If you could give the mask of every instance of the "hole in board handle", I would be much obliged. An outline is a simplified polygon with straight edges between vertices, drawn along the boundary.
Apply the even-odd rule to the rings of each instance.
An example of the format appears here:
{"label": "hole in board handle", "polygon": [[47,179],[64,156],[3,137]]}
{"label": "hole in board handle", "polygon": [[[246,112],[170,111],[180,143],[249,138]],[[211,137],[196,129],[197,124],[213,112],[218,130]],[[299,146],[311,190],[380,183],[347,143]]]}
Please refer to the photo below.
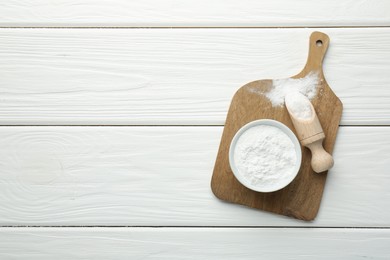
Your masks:
{"label": "hole in board handle", "polygon": [[316,46],[319,47],[321,47],[323,44],[322,40],[317,40],[316,42]]}

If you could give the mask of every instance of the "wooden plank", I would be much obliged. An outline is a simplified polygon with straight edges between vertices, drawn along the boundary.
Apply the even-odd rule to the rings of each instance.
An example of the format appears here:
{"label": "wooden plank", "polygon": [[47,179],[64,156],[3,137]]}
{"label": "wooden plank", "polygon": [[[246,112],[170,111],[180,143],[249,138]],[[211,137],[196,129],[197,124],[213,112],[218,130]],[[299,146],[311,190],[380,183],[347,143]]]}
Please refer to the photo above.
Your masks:
{"label": "wooden plank", "polygon": [[158,228],[17,228],[2,228],[0,232],[0,243],[2,247],[0,254],[1,259],[69,259],[176,259],[303,259],[358,259],[362,258],[375,259],[387,259],[389,254],[390,230],[386,229],[312,229],[298,228],[288,229],[268,228],[264,229],[248,228],[241,229],[229,228]]}
{"label": "wooden plank", "polygon": [[349,1],[330,0],[322,2],[316,2],[308,0],[303,0],[291,2],[282,0],[265,1],[243,0],[239,2],[232,0],[218,0],[214,1],[198,0],[167,0],[163,1],[155,0],[139,0],[135,1],[117,0],[72,0],[68,1],[60,0],[53,1],[47,0],[3,0],[0,4],[0,26],[98,26],[129,26],[144,27],[199,26],[203,27],[212,26],[258,26],[267,27],[274,26],[278,27],[287,26],[390,26],[390,3],[385,0],[378,0],[374,2],[361,0]]}
{"label": "wooden plank", "polygon": [[[291,77],[301,69],[307,57],[310,29],[205,29],[145,30],[91,29],[1,29],[0,34],[0,101],[0,124],[7,125],[199,125],[223,125],[231,98],[237,89],[245,83],[258,79]],[[329,84],[345,105],[341,125],[390,125],[390,90],[388,86],[390,65],[390,28],[373,29],[323,29],[332,38],[324,65],[324,72]]]}
{"label": "wooden plank", "polygon": [[390,227],[390,210],[390,177],[388,169],[390,157],[390,127],[340,127],[334,151],[335,165],[329,172],[320,211],[314,222],[304,222],[220,201],[212,194],[210,186],[212,171],[223,127],[0,127],[0,225],[42,225],[177,226],[322,226]]}

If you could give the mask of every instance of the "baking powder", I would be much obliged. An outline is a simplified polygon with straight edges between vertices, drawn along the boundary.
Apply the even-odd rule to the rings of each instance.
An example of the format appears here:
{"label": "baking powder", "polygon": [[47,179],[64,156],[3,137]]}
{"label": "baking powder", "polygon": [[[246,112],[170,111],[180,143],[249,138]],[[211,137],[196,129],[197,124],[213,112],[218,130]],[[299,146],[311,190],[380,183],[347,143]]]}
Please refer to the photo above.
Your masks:
{"label": "baking powder", "polygon": [[234,151],[234,162],[240,174],[246,178],[252,185],[259,187],[271,187],[280,182],[285,182],[282,180],[289,179],[294,172],[297,161],[297,157],[294,144],[290,138],[283,131],[276,127],[267,125],[259,125],[250,128],[243,132],[239,139],[237,141]]}
{"label": "baking powder", "polygon": [[271,102],[273,106],[282,106],[284,103],[286,95],[292,93],[300,93],[304,95],[311,100],[315,97],[317,93],[318,83],[318,72],[310,72],[306,77],[295,79],[290,78],[273,80],[273,84],[272,89],[265,93],[263,93]]}
{"label": "baking powder", "polygon": [[312,117],[313,113],[311,104],[309,99],[305,96],[298,92],[292,92],[294,93],[287,94],[285,98],[285,100],[286,106],[292,115],[297,118],[302,119],[309,119]]}

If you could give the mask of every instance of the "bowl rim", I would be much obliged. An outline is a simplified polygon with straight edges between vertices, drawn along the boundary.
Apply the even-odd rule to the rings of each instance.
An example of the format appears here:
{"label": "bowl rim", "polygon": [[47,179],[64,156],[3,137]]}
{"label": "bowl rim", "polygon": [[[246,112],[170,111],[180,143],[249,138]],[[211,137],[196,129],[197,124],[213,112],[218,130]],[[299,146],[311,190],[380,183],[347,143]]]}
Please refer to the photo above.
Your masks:
{"label": "bowl rim", "polygon": [[[237,131],[232,140],[229,149],[229,161],[230,167],[234,175],[239,182],[246,187],[252,190],[259,192],[272,192],[280,190],[284,188],[292,182],[295,178],[299,172],[301,166],[302,156],[302,151],[300,143],[296,136],[291,129],[281,122],[271,119],[258,119],[260,120],[255,120],[248,123],[243,126]],[[295,150],[297,157],[297,162],[295,166],[293,174],[285,181],[280,183],[279,185],[275,185],[271,187],[267,188],[255,186],[250,183],[243,175],[241,175],[235,164],[234,159],[234,150],[236,146],[237,142],[243,133],[249,129],[255,126],[259,126],[260,125],[267,125],[271,126],[276,127],[284,132],[290,139],[294,143]]]}

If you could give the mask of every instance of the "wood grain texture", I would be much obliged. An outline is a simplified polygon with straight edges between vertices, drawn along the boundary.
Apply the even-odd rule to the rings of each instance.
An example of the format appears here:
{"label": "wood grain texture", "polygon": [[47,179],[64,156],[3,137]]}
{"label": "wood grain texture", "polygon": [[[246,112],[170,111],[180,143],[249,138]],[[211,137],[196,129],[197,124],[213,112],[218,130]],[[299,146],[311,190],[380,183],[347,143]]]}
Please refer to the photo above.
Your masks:
{"label": "wood grain texture", "polygon": [[1,259],[27,259],[32,260],[59,259],[147,259],[252,259],[341,259],[386,259],[390,252],[388,245],[390,241],[390,230],[344,229],[279,229],[275,228],[265,229],[232,229],[220,228],[216,229],[208,228],[168,228],[162,229],[148,228],[24,228],[2,228],[0,232],[0,243],[2,247],[0,254]]}
{"label": "wood grain texture", "polygon": [[[297,176],[289,185],[282,189],[271,193],[257,192],[242,185],[235,177],[229,164],[229,148],[234,136],[240,128],[252,121],[263,119],[272,119],[283,123],[294,132],[296,131],[292,123],[288,112],[285,106],[273,106],[270,100],[265,96],[272,88],[272,80],[257,80],[249,83],[240,88],[233,97],[228,113],[211,181],[211,188],[216,197],[226,201],[304,220],[313,220],[316,216],[319,209],[326,180],[326,172],[317,175],[311,166],[312,156],[310,152],[302,146],[302,163]],[[325,135],[324,146],[327,151],[332,153],[342,112],[342,104],[327,83],[322,70],[322,63],[329,44],[329,36],[320,32],[313,32],[308,41],[309,51],[307,62],[302,71],[292,78],[301,79],[312,73],[318,73],[318,91],[312,103],[319,116]],[[322,46],[317,46],[316,41],[322,41]]]}
{"label": "wood grain texture", "polygon": [[[231,98],[239,87],[254,80],[270,78],[284,78],[296,74],[303,66],[307,57],[307,41],[312,29],[153,29],[125,30],[103,29],[1,29],[0,34],[0,124],[7,125],[197,125],[223,125]],[[323,29],[332,39],[324,66],[324,72],[329,84],[345,106],[341,125],[390,125],[390,74],[390,28],[373,29]]]}
{"label": "wood grain texture", "polygon": [[378,0],[373,2],[364,0],[346,1],[329,0],[325,2],[314,2],[309,0],[289,1],[279,0],[267,1],[243,0],[239,2],[232,0],[218,0],[214,1],[198,0],[167,0],[163,1],[155,0],[137,0],[133,1],[119,0],[72,0],[68,1],[62,0],[26,0],[22,1],[12,0],[3,0],[0,4],[0,26],[98,26],[128,26],[145,27],[162,26],[171,27],[200,26],[204,27],[211,26],[258,26],[267,27],[274,26],[278,27],[284,26],[390,26],[390,5],[388,1]]}
{"label": "wood grain texture", "polygon": [[0,225],[45,225],[176,226],[323,226],[390,227],[390,178],[388,167],[390,163],[390,127],[340,127],[334,152],[335,166],[329,172],[320,211],[315,221],[309,223],[223,202],[215,198],[210,189],[210,179],[223,127],[0,127]]}

